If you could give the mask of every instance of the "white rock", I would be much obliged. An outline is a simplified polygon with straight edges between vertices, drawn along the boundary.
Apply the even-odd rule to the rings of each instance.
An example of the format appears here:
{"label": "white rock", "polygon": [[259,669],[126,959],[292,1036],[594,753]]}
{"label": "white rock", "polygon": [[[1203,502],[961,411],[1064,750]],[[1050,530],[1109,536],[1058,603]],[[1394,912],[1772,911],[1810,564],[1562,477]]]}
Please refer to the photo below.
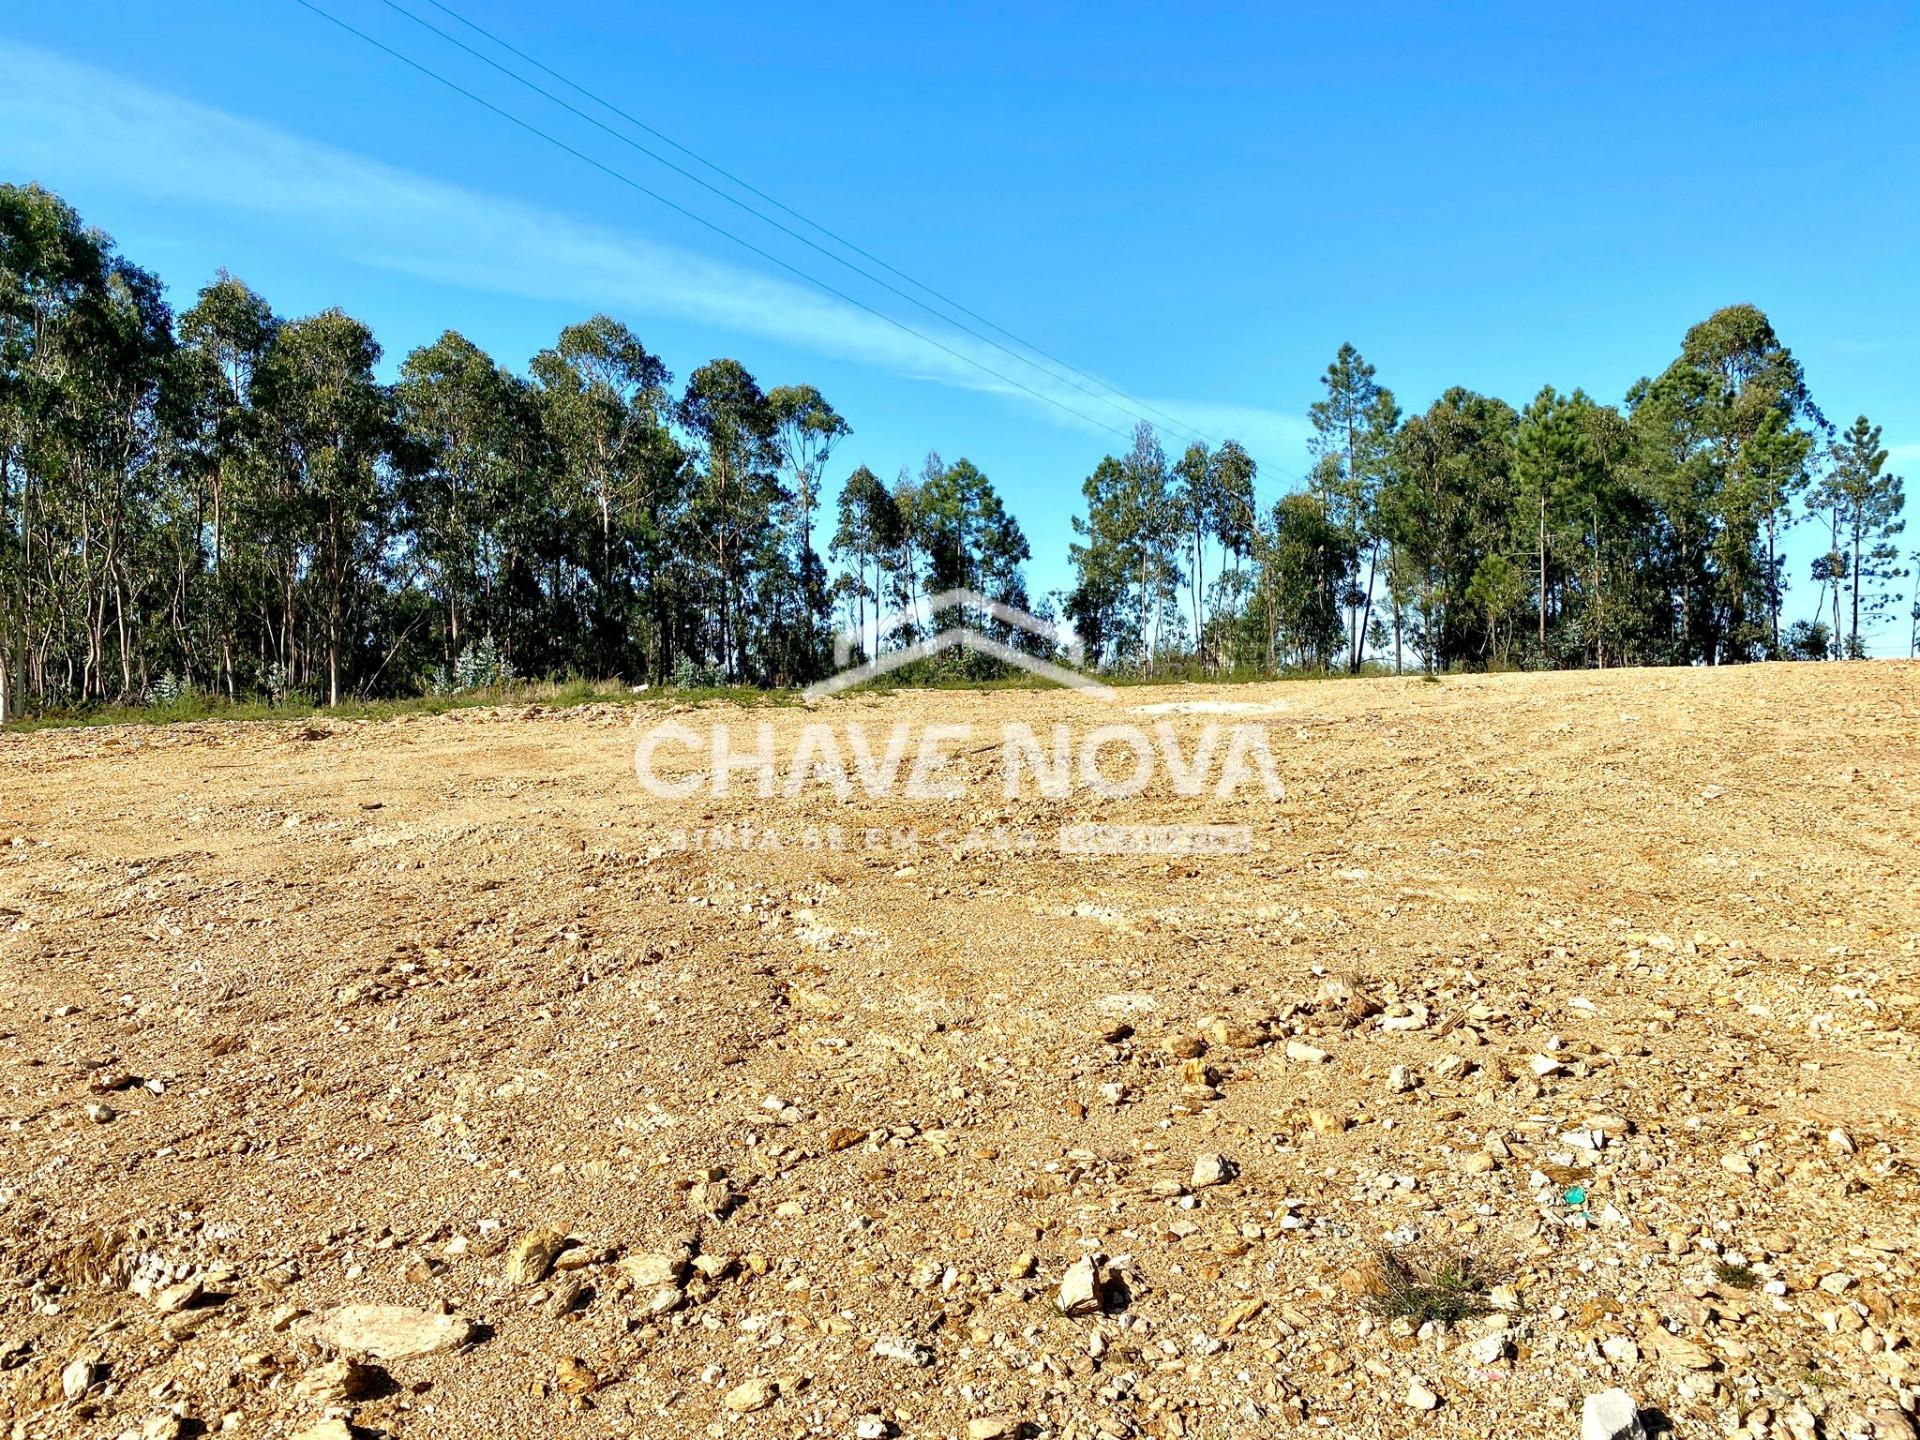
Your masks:
{"label": "white rock", "polygon": [[780,1393],[778,1383],[768,1378],[756,1377],[745,1382],[726,1393],[722,1398],[723,1405],[729,1410],[737,1414],[751,1413],[768,1408],[774,1403]]}
{"label": "white rock", "polygon": [[356,1304],[339,1307],[305,1323],[301,1328],[324,1345],[347,1354],[360,1354],[390,1360],[441,1353],[455,1349],[471,1340],[474,1328],[468,1319],[410,1307],[389,1305]]}
{"label": "white rock", "polygon": [[1289,1039],[1286,1043],[1284,1052],[1287,1060],[1302,1063],[1316,1064],[1328,1062],[1331,1057],[1329,1052],[1298,1039]]}
{"label": "white rock", "polygon": [[1237,1167],[1228,1157],[1217,1153],[1203,1153],[1197,1156],[1191,1180],[1191,1187],[1195,1189],[1209,1188],[1220,1185],[1232,1179],[1237,1173]]}
{"label": "white rock", "polygon": [[682,1308],[686,1301],[685,1293],[676,1285],[663,1285],[654,1290],[646,1303],[646,1311],[651,1316],[657,1317],[672,1313]]}
{"label": "white rock", "polygon": [[1646,1440],[1646,1432],[1639,1419],[1638,1408],[1632,1396],[1625,1390],[1616,1388],[1586,1396],[1583,1404],[1581,1440]]}
{"label": "white rock", "polygon": [[882,1336],[875,1343],[873,1353],[879,1358],[894,1360],[922,1368],[932,1365],[934,1358],[933,1353],[918,1341],[906,1336]]}
{"label": "white rock", "polygon": [[1405,1397],[1405,1403],[1408,1407],[1423,1411],[1431,1411],[1438,1407],[1440,1400],[1438,1394],[1416,1377],[1410,1381]]}
{"label": "white rock", "polygon": [[68,1401],[78,1400],[94,1383],[97,1377],[97,1370],[94,1362],[90,1357],[82,1356],[74,1359],[61,1372],[62,1393]]}
{"label": "white rock", "polygon": [[1508,1337],[1503,1330],[1482,1337],[1470,1343],[1467,1350],[1473,1360],[1483,1366],[1491,1366],[1499,1363],[1506,1358],[1509,1347]]}

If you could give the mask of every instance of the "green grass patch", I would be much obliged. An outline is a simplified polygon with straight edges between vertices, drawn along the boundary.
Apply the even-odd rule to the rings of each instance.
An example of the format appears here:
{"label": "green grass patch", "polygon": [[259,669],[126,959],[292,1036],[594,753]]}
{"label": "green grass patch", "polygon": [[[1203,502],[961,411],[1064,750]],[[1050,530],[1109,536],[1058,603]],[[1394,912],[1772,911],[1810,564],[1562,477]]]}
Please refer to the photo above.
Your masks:
{"label": "green grass patch", "polygon": [[[448,695],[348,699],[333,708],[302,697],[276,702],[257,697],[232,701],[214,692],[196,692],[152,704],[93,704],[50,709],[7,721],[0,733],[27,733],[45,730],[119,725],[146,726],[215,722],[287,721],[314,718],[371,721],[489,707],[536,704],[554,710],[589,704],[656,706],[720,704],[748,707],[793,705],[803,701],[800,689],[731,685],[684,688],[658,684],[638,693],[623,682],[570,679],[516,682]],[[1369,661],[1358,675],[1290,667],[1276,673],[1249,669],[1204,674],[1197,669],[1173,668],[1152,673],[1085,674],[1112,687],[1211,685],[1391,678],[1391,671]],[[859,687],[873,693],[981,691],[1038,691],[1058,688],[1054,681],[1019,670],[995,676],[969,675],[933,663],[910,665]]]}
{"label": "green grass patch", "polygon": [[1759,1274],[1748,1265],[1721,1261],[1716,1264],[1714,1271],[1717,1282],[1735,1289],[1750,1290],[1755,1288],[1762,1282]]}
{"label": "green grass patch", "polygon": [[536,705],[546,709],[563,709],[592,704],[651,706],[720,703],[748,706],[792,704],[798,700],[798,692],[738,686],[708,687],[684,690],[658,686],[637,693],[623,683],[572,680],[521,682],[446,695],[373,699],[351,698],[332,708],[304,699],[275,703],[259,698],[230,701],[216,694],[198,693],[151,705],[103,704],[57,709],[12,720],[0,728],[9,733],[117,725],[158,726],[188,723],[286,721],[323,718],[357,721],[374,721],[490,707]]}

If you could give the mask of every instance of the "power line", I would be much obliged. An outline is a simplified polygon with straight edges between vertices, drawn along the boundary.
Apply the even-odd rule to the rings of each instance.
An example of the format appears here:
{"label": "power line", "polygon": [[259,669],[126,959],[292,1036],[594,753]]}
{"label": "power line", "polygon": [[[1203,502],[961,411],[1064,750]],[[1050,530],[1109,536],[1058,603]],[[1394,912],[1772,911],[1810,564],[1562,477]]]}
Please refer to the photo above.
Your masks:
{"label": "power line", "polygon": [[1100,421],[1056,398],[1011,377],[811,275],[791,263],[644,185],[640,182],[488,100],[307,0],[292,0],[296,4],[543,141],[787,271],[819,289],[1007,385],[1055,407],[1100,430],[1123,436],[1129,434],[1124,428]]}
{"label": "power line", "polygon": [[[1156,417],[1183,436],[1214,445],[1212,438],[1195,426],[1165,412],[1034,344],[793,208],[644,121],[439,0],[426,0],[433,8],[571,90],[819,234],[877,266],[1068,373],[1060,375],[942,313],[803,236],[631,139],[604,125],[391,0],[381,2],[482,61],[731,203],[933,315],[1056,379],[1140,420],[1146,417],[1126,410],[1129,405]],[[1128,402],[1125,406],[1070,379],[1070,374]]]}
{"label": "power line", "polygon": [[[865,313],[906,334],[997,381],[1046,404],[1050,405],[1098,430],[1125,438],[1130,438],[1130,432],[1127,428],[1100,420],[1061,400],[998,370],[976,358],[884,312],[829,283],[824,281],[736,233],[656,191],[624,172],[590,155],[516,114],[474,92],[423,62],[419,61],[332,13],[310,0],[294,0],[295,3],[338,28],[450,90],[511,124],[599,171],[611,178],[709,230],[735,243],[758,257],[778,266],[782,269],[829,295]],[[679,167],[663,159],[631,139],[610,130],[602,123],[584,114],[564,101],[490,60],[443,31],[418,17],[412,15],[400,6],[393,4],[393,0],[382,0],[386,4],[454,44],[522,84],[565,108],[629,145],[652,157],[690,179],[737,205],[741,203]],[[807,240],[803,237],[795,235],[794,238],[799,239],[829,257],[884,286],[886,282],[878,280],[865,272]],[[1094,398],[1129,415],[1137,421],[1145,418],[1128,410],[1111,399],[1091,391],[1085,391]],[[966,331],[986,343],[992,345],[1025,364],[1034,365],[1034,362],[970,330]],[[791,230],[747,207],[743,206],[747,211],[766,223],[774,225],[790,235],[795,234]],[[954,323],[948,317],[940,315],[912,297],[902,295],[946,323]],[[458,14],[436,0],[427,1],[459,19]],[[1201,432],[1182,426],[1203,441],[1211,445],[1211,441]],[[1064,379],[1048,372],[1042,367],[1035,365],[1044,374],[1048,374],[1051,379]],[[1282,475],[1289,475],[1289,472],[1272,467],[1267,467],[1271,472],[1276,472]],[[707,164],[718,173],[725,175],[725,172],[703,160],[699,163]],[[830,236],[833,233],[817,225],[813,227]],[[884,262],[876,260],[877,264],[889,269],[894,269]],[[1110,386],[1116,394],[1124,395],[1126,393]],[[1249,457],[1255,460],[1256,467],[1261,466],[1258,457]],[[931,294],[939,295],[929,287],[923,287]],[[885,286],[897,294],[902,293],[893,287]],[[667,141],[677,148],[684,149],[675,142]],[[811,226],[815,222],[805,221],[805,217],[798,217]],[[592,99],[591,92],[580,90]],[[1045,354],[1036,347],[1029,347],[1035,349],[1036,353]],[[911,281],[911,277],[905,277],[918,286],[919,281]],[[1143,404],[1143,408],[1151,410],[1151,406],[1144,406],[1144,402],[1138,402]],[[779,202],[770,200],[769,202],[779,206]],[[474,22],[462,21],[471,26]],[[956,309],[965,309],[955,304]],[[991,321],[982,321],[991,326]],[[1056,362],[1065,366],[1067,362]],[[1256,480],[1256,493],[1258,493],[1258,484]],[[1085,387],[1075,387],[1084,391]],[[529,62],[538,65],[539,61]],[[964,330],[968,327],[958,326]],[[1018,340],[1017,335],[1011,338]],[[480,27],[473,26],[477,31]],[[746,186],[749,190],[754,187]],[[510,50],[514,47],[506,46]]]}

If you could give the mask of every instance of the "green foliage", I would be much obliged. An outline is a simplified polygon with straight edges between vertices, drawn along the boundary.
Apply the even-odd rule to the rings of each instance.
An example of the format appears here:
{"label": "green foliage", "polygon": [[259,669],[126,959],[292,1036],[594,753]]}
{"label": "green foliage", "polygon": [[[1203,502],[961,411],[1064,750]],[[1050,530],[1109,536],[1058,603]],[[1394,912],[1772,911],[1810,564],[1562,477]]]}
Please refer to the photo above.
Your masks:
{"label": "green foliage", "polygon": [[1831,634],[1825,622],[1800,620],[1793,623],[1783,635],[1783,658],[1800,661],[1824,660],[1833,657],[1834,649]]}
{"label": "green foliage", "polygon": [[672,678],[672,686],[682,692],[715,689],[723,683],[723,678],[717,669],[697,661],[691,656],[683,654],[677,660]]}
{"label": "green foliage", "polygon": [[1287,496],[1274,506],[1267,533],[1261,537],[1262,588],[1260,594],[1271,660],[1329,670],[1344,657],[1341,597],[1358,558],[1350,529],[1335,520],[1321,495],[1309,492]]}
{"label": "green foliage", "polygon": [[1425,1263],[1392,1251],[1383,1251],[1377,1258],[1377,1283],[1371,1302],[1375,1312],[1389,1318],[1405,1318],[1417,1326],[1429,1323],[1451,1325],[1486,1314],[1492,1309],[1487,1297],[1492,1282],[1474,1258],[1461,1254],[1445,1254]]}
{"label": "green foliage", "polygon": [[1455,386],[1423,413],[1409,417],[1395,436],[1394,466],[1380,497],[1381,527],[1393,546],[1398,581],[1413,613],[1415,638],[1429,671],[1504,661],[1512,645],[1514,599],[1501,590],[1501,603],[1490,607],[1492,574],[1475,594],[1469,590],[1484,563],[1499,556],[1511,541],[1515,507],[1513,453],[1518,417],[1506,403]]}
{"label": "green foliage", "polygon": [[1341,602],[1347,616],[1348,668],[1357,672],[1364,658],[1385,536],[1379,516],[1380,495],[1389,481],[1400,412],[1392,392],[1377,383],[1375,370],[1351,344],[1343,344],[1322,378],[1323,397],[1310,406],[1309,417],[1315,433],[1309,447],[1318,460],[1309,482],[1330,520],[1344,532],[1353,567],[1341,590]]}
{"label": "green foliage", "polygon": [[1156,658],[1179,628],[1180,549],[1190,525],[1182,511],[1192,512],[1173,488],[1174,474],[1152,429],[1144,423],[1138,426],[1126,457],[1105,457],[1081,486],[1088,514],[1073,517],[1074,533],[1083,538],[1069,548],[1077,579],[1065,608],[1089,654],[1099,662],[1153,672]]}
{"label": "green foliage", "polygon": [[[827,565],[815,550],[814,519],[850,425],[813,385],[763,386],[735,359],[701,365],[681,385],[629,329],[604,314],[567,328],[518,375],[453,331],[403,357],[393,385],[379,380],[380,347],[366,326],[338,309],[292,320],[224,272],[175,317],[158,282],[47,190],[0,184],[0,717],[132,705],[151,715],[264,699],[286,711],[429,691],[435,703],[510,687],[521,674],[588,674],[683,687],[804,685],[830,667],[836,608],[860,653],[911,646],[937,624],[964,622],[1041,654],[1057,648],[989,615],[931,616],[928,598],[956,587],[1067,622],[1094,665],[1124,676],[1399,670],[1410,653],[1429,674],[1478,667],[1699,663],[1866,654],[1903,592],[1903,484],[1866,418],[1832,438],[1796,360],[1757,307],[1734,304],[1687,329],[1675,358],[1612,406],[1546,386],[1524,410],[1457,387],[1409,417],[1353,345],[1340,347],[1310,408],[1312,468],[1299,493],[1257,501],[1255,461],[1238,443],[1192,444],[1171,461],[1149,425],[1083,479],[1065,595],[1030,597],[1028,536],[980,467],[934,454],[889,485],[861,464],[841,484]],[[1828,542],[1812,567],[1816,618],[1784,627],[1780,536],[1803,501]],[[994,682],[996,664],[956,653],[902,672],[939,683]]]}
{"label": "green foliage", "polygon": [[192,684],[168,671],[148,686],[148,703],[150,707],[176,707],[191,698],[193,691]]}
{"label": "green foliage", "polygon": [[1861,415],[1829,449],[1830,468],[1813,493],[1810,503],[1829,522],[1830,550],[1815,561],[1814,578],[1822,582],[1832,601],[1832,633],[1839,638],[1836,648],[1848,659],[1865,654],[1863,629],[1892,609],[1895,585],[1910,572],[1901,566],[1897,538],[1903,531],[1904,484],[1902,478],[1884,470],[1890,454],[1881,444],[1881,429]]}
{"label": "green foliage", "polygon": [[1666,521],[1665,553],[1659,556],[1670,590],[1677,590],[1679,627],[1673,659],[1718,662],[1758,658],[1780,652],[1780,612],[1784,587],[1777,542],[1794,498],[1806,487],[1815,431],[1824,422],[1808,393],[1799,363],[1779,340],[1764,314],[1749,304],[1725,307],[1687,331],[1680,355],[1657,379],[1640,381],[1629,395],[1642,489]]}

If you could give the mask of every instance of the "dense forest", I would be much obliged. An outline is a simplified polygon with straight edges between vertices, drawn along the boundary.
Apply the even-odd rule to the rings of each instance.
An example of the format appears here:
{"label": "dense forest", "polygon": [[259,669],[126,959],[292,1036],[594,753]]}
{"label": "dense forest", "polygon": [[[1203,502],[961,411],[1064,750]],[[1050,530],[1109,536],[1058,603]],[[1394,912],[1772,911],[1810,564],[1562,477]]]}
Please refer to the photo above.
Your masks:
{"label": "dense forest", "polygon": [[[1873,424],[1831,425],[1809,395],[1801,367],[1754,306],[1725,308],[1687,331],[1678,357],[1614,406],[1547,387],[1522,408],[1457,387],[1408,416],[1356,350],[1342,346],[1311,409],[1314,463],[1303,489],[1263,503],[1255,459],[1232,440],[1169,457],[1149,426],[1084,480],[1069,591],[1036,599],[1026,592],[1027,539],[985,473],[934,455],[888,484],[864,466],[843,477],[829,514],[830,464],[850,425],[812,385],[763,386],[735,360],[712,360],[679,383],[626,327],[603,315],[567,328],[518,375],[451,330],[379,379],[382,350],[367,327],[337,309],[293,320],[225,273],[176,315],[159,282],[45,189],[0,185],[0,714],[181,695],[319,699],[452,691],[524,676],[572,675],[657,683],[794,685],[825,673],[837,626],[870,635],[875,619],[959,587],[1072,624],[1092,663],[1121,671],[1238,673],[1710,663],[1851,655],[1902,600],[1902,488]],[[1786,574],[1784,530],[1814,524],[1825,546],[1806,577]],[[1814,619],[1782,625],[1783,596],[1795,579],[1815,587]],[[881,642],[911,644],[912,623]]]}

